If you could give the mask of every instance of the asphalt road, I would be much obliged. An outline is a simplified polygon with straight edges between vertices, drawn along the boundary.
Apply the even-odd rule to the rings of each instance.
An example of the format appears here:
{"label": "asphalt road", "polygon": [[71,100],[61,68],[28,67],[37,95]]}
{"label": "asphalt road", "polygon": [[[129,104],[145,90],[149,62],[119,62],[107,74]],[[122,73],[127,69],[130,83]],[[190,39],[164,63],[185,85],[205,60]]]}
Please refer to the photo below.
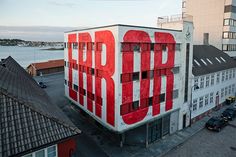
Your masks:
{"label": "asphalt road", "polygon": [[77,127],[82,130],[82,134],[78,137],[77,144],[77,156],[82,157],[108,157],[108,156],[97,144],[92,138],[87,135],[88,130],[96,130],[96,128],[90,124],[88,124],[88,121],[84,118],[81,115],[78,109],[71,105],[64,95],[64,73],[56,73],[58,74],[46,75],[42,77],[35,77],[36,82],[37,81],[42,81],[47,85],[47,89],[46,87],[45,90],[51,98],[53,103],[57,104],[64,112]]}
{"label": "asphalt road", "polygon": [[210,131],[205,128],[195,135],[182,145],[171,151],[167,154],[166,153],[165,157],[236,157],[236,119],[233,120],[235,121],[231,121],[229,125],[222,129],[221,132],[214,132]]}

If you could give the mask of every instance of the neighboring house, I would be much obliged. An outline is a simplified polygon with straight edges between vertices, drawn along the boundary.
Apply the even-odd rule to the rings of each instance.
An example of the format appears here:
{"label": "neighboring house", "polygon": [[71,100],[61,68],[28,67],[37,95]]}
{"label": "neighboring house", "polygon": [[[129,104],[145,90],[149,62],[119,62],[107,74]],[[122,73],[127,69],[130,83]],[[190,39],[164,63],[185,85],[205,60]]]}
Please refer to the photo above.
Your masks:
{"label": "neighboring house", "polygon": [[221,107],[226,98],[230,96],[235,96],[236,88],[235,89],[236,83],[236,61],[222,51],[212,46],[208,45],[194,45],[193,50],[193,74],[194,78],[192,82],[192,91],[193,89],[192,98],[192,115],[191,117],[193,122],[201,118],[207,114],[212,111],[212,109]]}
{"label": "neighboring house", "polygon": [[148,143],[153,142],[169,134],[171,134],[189,125],[188,104],[191,92],[191,83],[188,78],[192,75],[192,33],[193,29],[191,21],[184,24],[182,29],[178,30],[126,25],[114,25],[87,29],[69,32],[65,33],[65,88],[65,93],[66,97],[100,123],[107,128],[115,132],[122,134],[127,131],[134,128],[147,125],[149,129]]}
{"label": "neighboring house", "polygon": [[81,131],[75,127],[72,123],[57,106],[52,103],[45,91],[41,89],[28,73],[12,58],[8,57],[0,62],[0,135],[0,157],[21,157],[19,156],[27,157],[70,157],[75,156],[76,146],[76,140]]}
{"label": "neighboring house", "polygon": [[236,58],[236,0],[183,0],[182,10],[183,16],[188,15],[193,15],[194,33],[194,44],[196,45],[209,44],[214,46],[221,50],[222,50],[230,56]]}
{"label": "neighboring house", "polygon": [[64,60],[62,59],[58,60],[50,60],[46,62],[31,63],[27,68],[27,72],[32,76],[40,76],[42,73],[42,75],[46,74],[57,73],[55,72],[60,72],[64,71]]}

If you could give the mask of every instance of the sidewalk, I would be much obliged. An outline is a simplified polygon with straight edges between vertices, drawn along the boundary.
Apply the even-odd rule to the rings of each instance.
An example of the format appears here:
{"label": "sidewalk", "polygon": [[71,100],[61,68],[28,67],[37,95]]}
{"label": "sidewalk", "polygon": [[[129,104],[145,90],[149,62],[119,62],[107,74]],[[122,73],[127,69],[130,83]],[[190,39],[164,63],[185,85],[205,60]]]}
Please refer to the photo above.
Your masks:
{"label": "sidewalk", "polygon": [[169,152],[170,151],[176,148],[182,144],[205,127],[205,123],[213,116],[220,116],[223,110],[224,110],[229,107],[228,105],[224,105],[222,108],[217,111],[213,111],[209,116],[206,116],[200,120],[196,122],[190,127],[188,127],[169,136],[165,137],[165,138],[150,145],[149,146],[148,148],[144,148],[143,146],[129,146],[125,145],[123,148],[113,147],[105,144],[100,147],[109,155],[107,156],[118,157],[141,157],[145,156],[150,157],[159,157],[163,156]]}

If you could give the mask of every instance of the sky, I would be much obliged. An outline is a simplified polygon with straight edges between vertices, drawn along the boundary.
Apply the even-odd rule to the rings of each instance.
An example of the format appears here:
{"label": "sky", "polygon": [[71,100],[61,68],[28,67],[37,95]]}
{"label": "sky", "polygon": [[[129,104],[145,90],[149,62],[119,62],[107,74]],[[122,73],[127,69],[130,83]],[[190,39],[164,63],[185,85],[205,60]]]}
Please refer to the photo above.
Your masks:
{"label": "sky", "polygon": [[[5,37],[14,38],[14,36],[26,39],[37,40],[63,40],[63,32],[75,28],[80,28],[100,26],[115,24],[124,24],[156,27],[157,17],[169,15],[181,14],[181,8],[182,0],[0,0],[0,38]],[[60,35],[49,38],[52,34],[56,34],[57,31]],[[46,31],[46,35],[42,36]],[[42,35],[40,37],[36,35]]]}

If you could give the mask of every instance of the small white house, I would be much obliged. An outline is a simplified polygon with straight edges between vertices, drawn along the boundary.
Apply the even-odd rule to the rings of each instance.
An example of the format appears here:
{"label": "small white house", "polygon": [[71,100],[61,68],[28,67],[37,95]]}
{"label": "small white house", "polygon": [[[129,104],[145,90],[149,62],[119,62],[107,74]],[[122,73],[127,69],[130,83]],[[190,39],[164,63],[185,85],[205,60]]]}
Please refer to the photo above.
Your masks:
{"label": "small white house", "polygon": [[192,105],[191,109],[192,113],[191,115],[192,123],[200,119],[204,116],[211,112],[214,108],[216,109],[221,107],[227,97],[231,96],[235,96],[235,87],[236,81],[235,77],[236,67],[236,61],[228,56],[227,54],[220,50],[210,45],[194,45],[193,52],[193,70],[192,91]]}

